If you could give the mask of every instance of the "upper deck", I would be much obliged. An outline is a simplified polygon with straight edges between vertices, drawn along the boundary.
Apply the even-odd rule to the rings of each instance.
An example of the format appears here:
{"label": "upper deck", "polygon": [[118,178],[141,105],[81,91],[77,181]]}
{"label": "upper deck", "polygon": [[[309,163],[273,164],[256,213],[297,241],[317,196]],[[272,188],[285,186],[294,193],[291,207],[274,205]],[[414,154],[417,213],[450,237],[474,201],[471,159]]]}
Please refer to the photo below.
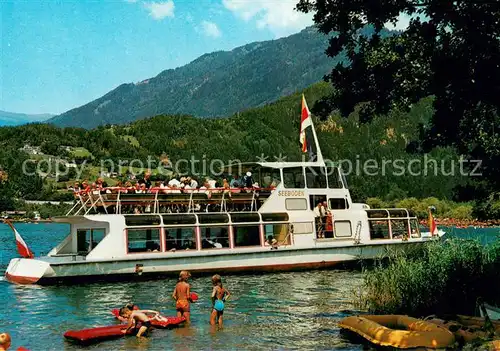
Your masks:
{"label": "upper deck", "polygon": [[[312,195],[311,202],[315,202],[322,199],[313,196],[326,191],[336,193],[338,198],[345,202],[345,208],[349,208],[350,202],[350,196],[345,179],[338,167],[320,162],[268,162],[264,163],[242,163],[225,166],[222,178],[229,179],[225,187],[214,187],[200,186],[196,188],[164,187],[153,187],[143,190],[130,187],[111,187],[75,192],[76,203],[66,215],[85,215],[95,213],[111,214],[168,213],[258,211],[275,191],[280,191],[279,195],[290,195],[291,197]],[[229,180],[235,177],[235,171],[239,174],[245,174],[251,171],[252,177],[251,186],[243,184],[238,187],[229,187]]]}

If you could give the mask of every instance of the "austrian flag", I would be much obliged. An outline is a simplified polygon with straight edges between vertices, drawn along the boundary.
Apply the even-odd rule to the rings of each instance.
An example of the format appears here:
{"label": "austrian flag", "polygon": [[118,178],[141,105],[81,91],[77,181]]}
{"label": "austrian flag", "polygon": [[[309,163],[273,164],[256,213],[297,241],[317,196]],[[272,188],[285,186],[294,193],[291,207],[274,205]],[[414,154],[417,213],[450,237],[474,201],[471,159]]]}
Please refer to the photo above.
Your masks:
{"label": "austrian flag", "polygon": [[306,135],[306,130],[307,128],[312,126],[312,124],[311,115],[306,102],[304,95],[302,95],[301,119],[300,133],[300,137],[299,139],[302,146],[302,152],[307,152],[308,148],[308,143]]}
{"label": "austrian flag", "polygon": [[28,247],[26,243],[10,221],[6,220],[5,222],[10,226],[14,233],[15,234],[16,244],[18,252],[22,257],[27,258],[34,258],[34,254],[32,252]]}
{"label": "austrian flag", "polygon": [[428,224],[430,231],[431,235],[433,236],[438,235],[438,232],[437,225],[434,219],[430,208],[428,211],[429,215]]}

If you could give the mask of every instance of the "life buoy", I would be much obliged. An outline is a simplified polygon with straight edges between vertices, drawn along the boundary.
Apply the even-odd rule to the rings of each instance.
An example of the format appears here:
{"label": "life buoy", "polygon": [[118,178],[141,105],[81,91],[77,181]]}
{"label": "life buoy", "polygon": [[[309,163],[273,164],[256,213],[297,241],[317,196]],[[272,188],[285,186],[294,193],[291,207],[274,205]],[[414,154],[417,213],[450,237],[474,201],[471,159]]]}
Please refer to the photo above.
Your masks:
{"label": "life buoy", "polygon": [[[455,344],[455,336],[448,330],[435,324],[407,316],[397,315],[364,315],[362,316],[353,316],[342,319],[339,323],[339,326],[352,331],[363,337],[373,343],[382,346],[390,346],[400,348],[415,348],[419,347],[434,348],[445,348]],[[404,330],[388,328],[400,325]]]}

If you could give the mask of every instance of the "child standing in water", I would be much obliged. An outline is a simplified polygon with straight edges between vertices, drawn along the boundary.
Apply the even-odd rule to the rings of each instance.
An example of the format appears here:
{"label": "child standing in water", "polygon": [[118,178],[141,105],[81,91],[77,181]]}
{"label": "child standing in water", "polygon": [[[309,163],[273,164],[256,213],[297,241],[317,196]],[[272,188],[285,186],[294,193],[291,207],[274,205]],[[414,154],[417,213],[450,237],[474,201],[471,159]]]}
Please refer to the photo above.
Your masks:
{"label": "child standing in water", "polygon": [[190,295],[191,297],[190,286],[188,280],[191,275],[188,271],[181,271],[179,277],[179,282],[177,283],[172,296],[175,301],[176,299],[176,303],[177,317],[186,317],[186,323],[189,324],[190,322]]}
{"label": "child standing in water", "polygon": [[220,275],[216,274],[212,278],[213,289],[211,299],[212,297],[212,304],[213,308],[211,314],[210,320],[210,324],[213,325],[218,324],[222,329],[223,323],[223,319],[224,303],[230,295],[229,291],[223,287],[222,282]]}

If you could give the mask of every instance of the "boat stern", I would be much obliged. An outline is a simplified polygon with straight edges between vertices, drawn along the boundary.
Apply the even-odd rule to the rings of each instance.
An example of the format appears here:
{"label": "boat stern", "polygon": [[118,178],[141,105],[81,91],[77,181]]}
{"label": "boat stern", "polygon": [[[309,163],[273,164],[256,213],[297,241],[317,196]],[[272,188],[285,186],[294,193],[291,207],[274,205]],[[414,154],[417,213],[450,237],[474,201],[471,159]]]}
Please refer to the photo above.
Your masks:
{"label": "boat stern", "polygon": [[5,273],[5,277],[9,282],[17,284],[34,284],[51,270],[50,264],[47,262],[35,259],[17,258],[13,258],[10,262]]}

